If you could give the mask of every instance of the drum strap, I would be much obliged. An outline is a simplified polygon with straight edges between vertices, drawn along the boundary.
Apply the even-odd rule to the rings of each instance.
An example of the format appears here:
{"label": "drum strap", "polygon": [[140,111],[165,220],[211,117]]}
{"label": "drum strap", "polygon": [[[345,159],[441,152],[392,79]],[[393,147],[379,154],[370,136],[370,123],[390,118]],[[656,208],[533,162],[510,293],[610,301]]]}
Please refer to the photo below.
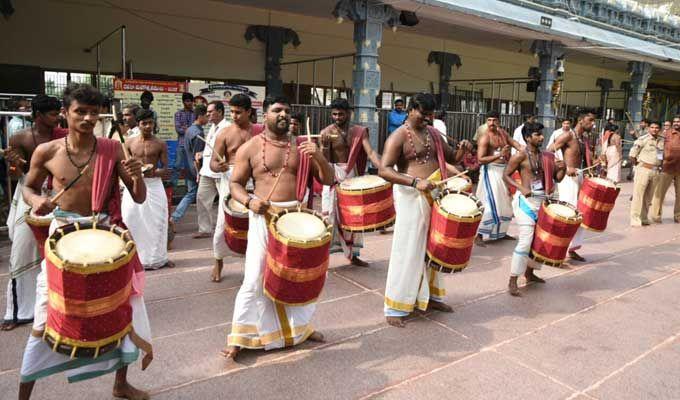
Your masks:
{"label": "drum strap", "polygon": [[555,185],[554,184],[555,158],[555,154],[548,151],[544,151],[541,158],[544,175],[544,186],[546,194],[548,195],[552,194]]}
{"label": "drum strap", "polygon": [[348,159],[345,171],[348,175],[356,165],[357,169],[357,175],[363,175],[366,169],[368,156],[363,147],[363,139],[368,136],[368,128],[359,125],[355,125],[350,128],[350,132],[352,133],[352,142]]}
{"label": "drum strap", "polygon": [[441,179],[443,180],[448,178],[448,174],[446,164],[446,162],[442,140],[442,138],[438,132],[434,127],[428,125],[428,130],[435,147],[436,152],[440,171],[441,171]]}
{"label": "drum strap", "polygon": [[[311,158],[299,154],[298,158],[299,162],[297,173],[296,182],[296,197],[298,202],[302,202],[308,186],[309,182],[311,178],[310,174],[311,164]],[[299,146],[296,145],[296,151],[299,151]]]}

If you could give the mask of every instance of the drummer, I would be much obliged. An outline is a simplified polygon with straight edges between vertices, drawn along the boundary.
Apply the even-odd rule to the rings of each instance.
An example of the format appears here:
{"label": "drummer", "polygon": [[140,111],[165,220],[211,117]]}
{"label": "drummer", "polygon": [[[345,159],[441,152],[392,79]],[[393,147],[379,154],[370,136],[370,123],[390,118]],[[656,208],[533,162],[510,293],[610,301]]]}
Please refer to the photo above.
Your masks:
{"label": "drummer", "polygon": [[217,220],[213,240],[213,250],[215,262],[211,277],[212,282],[220,282],[223,265],[223,258],[230,254],[229,250],[223,235],[225,222],[223,204],[225,198],[230,194],[229,185],[237,150],[246,142],[252,138],[255,125],[251,121],[251,115],[254,111],[250,97],[240,93],[231,97],[229,103],[232,123],[218,131],[215,140],[214,149],[210,161],[210,168],[213,172],[222,173],[219,185],[219,196]]}
{"label": "drummer", "polygon": [[[299,344],[306,340],[323,341],[323,335],[314,331],[309,324],[316,307],[316,302],[302,306],[289,306],[274,302],[263,294],[263,279],[268,233],[266,216],[272,209],[293,208],[298,205],[298,195],[306,186],[308,180],[298,176],[302,157],[312,157],[309,166],[312,173],[323,184],[333,184],[333,169],[315,143],[308,141],[298,145],[289,134],[290,112],[290,102],[284,97],[268,97],[264,102],[265,132],[242,145],[237,152],[230,187],[233,198],[247,207],[250,211],[247,252],[245,258],[245,276],[235,301],[232,329],[227,341],[227,347],[222,350],[222,355],[233,360],[242,348],[268,350]],[[246,192],[246,183],[252,178],[256,187],[253,195]]]}
{"label": "drummer", "polygon": [[427,93],[418,93],[411,98],[405,123],[392,133],[386,141],[381,167],[379,173],[381,177],[393,183],[394,202],[396,215],[386,286],[384,310],[387,323],[399,327],[405,327],[405,317],[417,308],[423,311],[433,309],[445,312],[453,312],[452,308],[443,302],[444,291],[441,273],[426,267],[424,263],[427,239],[432,207],[430,193],[437,185],[432,181],[445,170],[454,168],[447,168],[447,163],[454,165],[459,163],[470,144],[464,140],[456,151],[445,143],[435,129],[429,126],[433,118],[436,105],[434,95]]}
{"label": "drummer", "polygon": [[[561,150],[563,151],[563,156],[566,166],[566,178],[561,181],[558,186],[559,195],[559,199],[577,207],[578,196],[583,179],[583,174],[578,168],[590,167],[594,156],[594,149],[590,144],[588,136],[594,126],[595,116],[592,112],[584,111],[579,114],[574,130],[564,133],[555,139],[554,143],[548,146],[548,150],[554,152]],[[576,252],[582,247],[584,228],[579,228],[570,245],[569,252],[570,259],[579,262],[584,262],[587,260]]]}
{"label": "drummer", "polygon": [[[525,123],[522,129],[522,133],[526,146],[525,151],[519,151],[510,158],[504,172],[504,178],[506,185],[517,188],[513,201],[513,210],[519,229],[519,237],[512,256],[510,277],[508,286],[509,292],[512,296],[520,296],[517,282],[519,277],[523,274],[528,282],[545,283],[545,281],[534,274],[534,270],[541,268],[541,264],[529,259],[529,253],[534,235],[534,231],[541,205],[546,196],[551,194],[556,181],[561,181],[565,174],[565,166],[563,161],[556,159],[553,176],[547,177],[545,171],[549,169],[544,166],[544,158],[541,153],[541,147],[544,140],[543,131],[543,125],[539,123]],[[512,176],[517,170],[521,177],[521,184],[515,181]],[[550,178],[550,182],[545,181]]]}
{"label": "drummer", "polygon": [[44,95],[38,95],[33,99],[31,104],[34,123],[31,127],[17,132],[10,136],[9,145],[4,154],[9,164],[10,174],[18,179],[8,218],[9,238],[11,242],[9,270],[10,277],[8,281],[6,301],[6,312],[0,328],[3,331],[12,330],[18,325],[32,322],[33,318],[35,299],[35,284],[37,275],[40,271],[39,266],[41,260],[36,241],[32,232],[24,218],[24,214],[29,208],[22,196],[22,188],[30,163],[32,155],[36,147],[41,144],[65,135],[66,131],[58,127],[61,104],[57,98]]}
{"label": "drummer", "polygon": [[[55,219],[52,223],[52,231],[59,225],[82,219],[96,211],[102,217],[107,216],[110,223],[121,224],[120,200],[118,188],[118,176],[122,179],[135,202],[143,203],[147,194],[141,172],[141,162],[133,158],[125,162],[121,144],[105,138],[96,138],[93,132],[103,100],[102,94],[90,85],[76,84],[65,89],[63,102],[69,129],[66,138],[38,145],[33,155],[23,191],[24,198],[40,216],[55,210]],[[131,399],[147,399],[148,394],[133,387],[127,381],[127,366],[137,358],[138,351],[129,336],[125,337],[121,347],[104,361],[96,359],[79,359],[75,362],[68,356],[54,351],[41,337],[46,323],[48,298],[45,265],[44,261],[37,280],[35,321],[24,352],[21,370],[21,382],[19,390],[19,399],[29,399],[35,380],[66,370],[70,381],[93,378],[117,369],[113,392],[113,396]],[[133,284],[133,293],[130,297],[136,336],[146,338],[133,342],[149,350],[148,316],[142,306],[141,288]],[[48,175],[53,176],[54,190],[60,190],[77,177],[80,170],[89,165],[89,169],[73,187],[66,191],[59,201],[57,210],[50,199],[41,194],[41,187]],[[144,278],[138,275],[137,283]]]}
{"label": "drummer", "polygon": [[335,184],[323,187],[322,196],[322,212],[327,215],[334,227],[331,253],[342,251],[352,265],[367,267],[368,263],[359,258],[360,249],[363,245],[363,235],[342,230],[338,221],[337,198],[335,185],[351,177],[363,175],[365,171],[367,158],[375,166],[380,166],[380,156],[371,148],[368,129],[359,125],[350,125],[351,113],[351,108],[347,99],[337,98],[330,105],[333,123],[321,131],[321,149],[326,157],[333,166],[335,171]]}

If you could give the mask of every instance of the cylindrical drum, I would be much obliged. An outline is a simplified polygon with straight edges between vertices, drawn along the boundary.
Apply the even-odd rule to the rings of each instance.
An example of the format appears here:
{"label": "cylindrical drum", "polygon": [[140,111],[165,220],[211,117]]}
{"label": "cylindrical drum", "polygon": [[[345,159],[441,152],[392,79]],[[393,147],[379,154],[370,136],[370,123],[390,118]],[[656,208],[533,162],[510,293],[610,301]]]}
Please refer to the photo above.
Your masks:
{"label": "cylindrical drum", "polygon": [[53,219],[53,214],[51,213],[43,216],[37,215],[29,208],[24,215],[25,220],[32,232],[36,240],[41,258],[45,257],[44,249],[45,243],[49,235],[49,228]]}
{"label": "cylindrical drum", "polygon": [[57,229],[46,242],[46,266],[48,290],[47,320],[43,337],[53,350],[77,358],[95,358],[120,346],[122,339],[132,329],[132,311],[129,301],[132,289],[133,266],[129,264],[136,252],[136,248],[128,232],[116,226],[111,226],[74,223]]}
{"label": "cylindrical drum", "polygon": [[539,211],[530,253],[531,258],[546,265],[555,266],[561,265],[565,260],[570,244],[582,221],[582,217],[579,211],[575,207],[568,203],[562,201],[552,200],[547,200],[543,202]]}
{"label": "cylindrical drum", "polygon": [[373,175],[366,175],[347,179],[336,186],[340,225],[343,230],[354,232],[369,232],[392,225],[395,219],[395,212],[393,198],[392,185],[380,177]]}
{"label": "cylindrical drum", "polygon": [[320,294],[325,282],[329,259],[329,251],[331,236],[331,225],[315,212],[305,209],[295,211],[284,210],[272,218],[269,223],[269,235],[264,276],[264,293],[275,302],[290,305],[302,305],[315,301]]}
{"label": "cylindrical drum", "polygon": [[249,224],[249,213],[247,208],[242,204],[234,199],[230,195],[225,198],[223,206],[225,222],[224,227],[224,238],[227,245],[233,252],[240,254],[245,254],[247,247],[247,235]]}
{"label": "cylindrical drum", "polygon": [[583,218],[581,225],[587,229],[600,232],[605,230],[607,225],[609,215],[614,206],[620,190],[614,182],[605,178],[595,177],[587,177],[584,180],[579,193],[578,202],[578,209],[581,213]]}
{"label": "cylindrical drum", "polygon": [[[521,176],[519,172],[517,171],[515,171],[511,176],[512,179],[520,185],[522,184]],[[508,190],[513,197],[516,192],[518,190],[513,186],[508,185]]]}
{"label": "cylindrical drum", "polygon": [[437,198],[434,203],[431,215],[429,232],[426,250],[426,262],[428,266],[438,271],[448,273],[458,272],[465,268],[468,264],[478,227],[482,218],[483,204],[472,194],[444,189]]}
{"label": "cylindrical drum", "polygon": [[455,191],[471,193],[472,187],[472,182],[470,178],[459,176],[461,177],[456,177],[446,182],[446,187],[452,191]]}

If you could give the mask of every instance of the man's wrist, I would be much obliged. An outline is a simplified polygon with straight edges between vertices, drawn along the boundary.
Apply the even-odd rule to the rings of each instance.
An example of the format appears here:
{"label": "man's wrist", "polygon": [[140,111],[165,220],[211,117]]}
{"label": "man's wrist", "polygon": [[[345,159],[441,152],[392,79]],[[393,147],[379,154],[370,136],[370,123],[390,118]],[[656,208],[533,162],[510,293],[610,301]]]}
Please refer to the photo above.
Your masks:
{"label": "man's wrist", "polygon": [[247,201],[245,202],[244,206],[246,209],[250,209],[249,205],[250,205],[252,198],[253,197],[249,197]]}

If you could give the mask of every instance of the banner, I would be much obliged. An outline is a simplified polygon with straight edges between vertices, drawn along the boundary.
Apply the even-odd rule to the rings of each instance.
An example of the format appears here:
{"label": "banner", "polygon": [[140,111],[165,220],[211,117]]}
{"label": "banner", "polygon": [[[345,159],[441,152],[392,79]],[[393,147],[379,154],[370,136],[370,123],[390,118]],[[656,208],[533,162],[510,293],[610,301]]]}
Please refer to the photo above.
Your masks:
{"label": "banner", "polygon": [[156,112],[158,120],[158,137],[165,140],[176,140],[177,136],[174,125],[174,115],[177,110],[183,108],[182,97],[182,93],[188,90],[186,82],[177,82],[123,79],[114,79],[114,98],[120,100],[123,108],[128,104],[134,104],[141,105],[140,98],[141,94],[146,90],[150,91],[153,95],[154,99],[150,107]]}
{"label": "banner", "polygon": [[265,96],[265,86],[256,86],[216,83],[210,83],[212,84],[191,82],[189,85],[189,92],[195,96],[199,96],[205,97],[208,103],[215,100],[222,101],[225,105],[225,115],[228,120],[230,118],[229,113],[228,103],[232,96],[239,93],[248,95],[251,99],[253,109],[257,110],[258,121],[262,121],[262,107]]}

